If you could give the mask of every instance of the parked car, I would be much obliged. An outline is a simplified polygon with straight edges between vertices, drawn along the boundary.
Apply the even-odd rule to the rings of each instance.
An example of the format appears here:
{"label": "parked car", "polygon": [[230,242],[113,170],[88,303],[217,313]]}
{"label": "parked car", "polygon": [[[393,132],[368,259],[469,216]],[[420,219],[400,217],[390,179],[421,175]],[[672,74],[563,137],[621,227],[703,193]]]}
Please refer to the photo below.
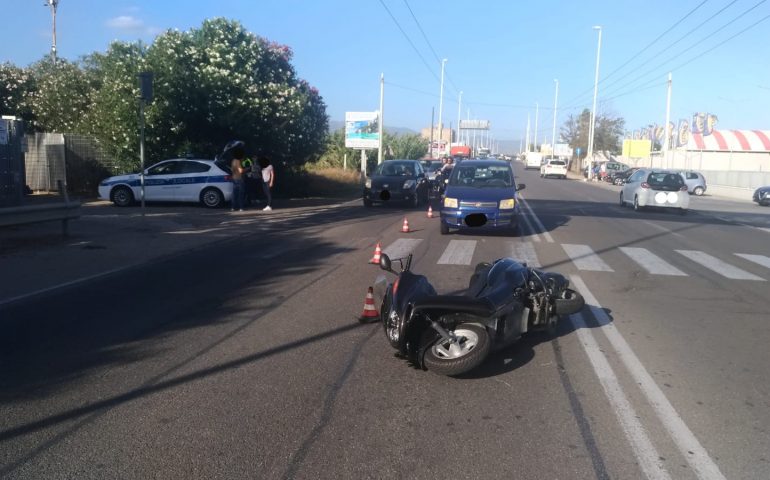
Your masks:
{"label": "parked car", "polygon": [[382,203],[403,202],[413,207],[417,207],[420,203],[428,201],[429,185],[425,172],[420,162],[416,160],[387,160],[378,166],[365,181],[363,192],[363,205],[370,208],[374,203]]}
{"label": "parked car", "polygon": [[540,168],[540,177],[545,178],[552,176],[564,179],[567,179],[567,162],[557,157],[545,157],[543,163]]}
{"label": "parked car", "polygon": [[701,173],[694,171],[679,171],[684,180],[688,188],[688,192],[695,195],[699,196],[704,194],[707,188],[706,183],[705,177]]}
{"label": "parked car", "polygon": [[[233,186],[230,169],[227,165],[212,160],[180,158],[161,161],[145,170],[145,201],[183,202],[199,202],[210,208],[220,207],[232,199]],[[124,207],[132,205],[141,198],[141,177],[139,173],[109,177],[101,181],[98,188],[100,198],[111,201],[117,206]]]}
{"label": "parked car", "polygon": [[632,174],[640,169],[637,167],[633,167],[621,172],[615,173],[612,179],[611,183],[618,186],[623,185]]}
{"label": "parked car", "polygon": [[516,185],[512,168],[509,162],[494,160],[466,160],[454,167],[445,191],[440,216],[440,228],[442,234],[447,234],[452,229],[499,229],[515,231],[519,228],[520,208],[517,192],[525,188],[524,184]]}
{"label": "parked car", "polygon": [[600,179],[608,182],[613,183],[614,181],[614,177],[619,173],[628,170],[629,166],[620,162],[612,161],[607,161],[600,164]]}
{"label": "parked car", "polygon": [[636,212],[646,207],[677,208],[681,214],[686,214],[689,204],[689,195],[687,195],[687,187],[678,171],[642,168],[631,175],[621,189],[619,197],[620,206],[631,204]]}
{"label": "parked car", "polygon": [[753,194],[752,200],[757,203],[761,206],[770,206],[770,186],[764,186],[755,190]]}

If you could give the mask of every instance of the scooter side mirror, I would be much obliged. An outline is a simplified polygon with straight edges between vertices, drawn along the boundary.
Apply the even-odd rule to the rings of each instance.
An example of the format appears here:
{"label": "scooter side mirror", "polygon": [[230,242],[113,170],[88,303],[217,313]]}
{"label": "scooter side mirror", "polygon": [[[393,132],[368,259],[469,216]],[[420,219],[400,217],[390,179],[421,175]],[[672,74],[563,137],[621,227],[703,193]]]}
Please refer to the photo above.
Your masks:
{"label": "scooter side mirror", "polygon": [[517,191],[524,190],[526,188],[526,184],[518,184],[516,190]]}
{"label": "scooter side mirror", "polygon": [[380,257],[380,262],[379,264],[381,269],[389,272],[393,272],[390,258],[384,253],[382,253]]}

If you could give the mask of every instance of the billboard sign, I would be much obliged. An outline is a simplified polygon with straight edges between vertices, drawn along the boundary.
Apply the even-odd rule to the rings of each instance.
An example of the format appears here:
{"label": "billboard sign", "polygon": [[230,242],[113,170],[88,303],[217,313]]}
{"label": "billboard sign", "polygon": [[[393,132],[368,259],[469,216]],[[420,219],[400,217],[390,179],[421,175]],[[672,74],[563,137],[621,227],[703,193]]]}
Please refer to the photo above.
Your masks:
{"label": "billboard sign", "polygon": [[486,120],[460,120],[460,129],[475,130],[490,130],[490,121]]}
{"label": "billboard sign", "polygon": [[628,158],[645,158],[650,156],[651,148],[651,141],[646,139],[627,139],[623,141],[622,156]]}
{"label": "billboard sign", "polygon": [[375,149],[379,147],[380,140],[379,135],[379,116],[378,112],[346,112],[345,121],[345,145],[347,148],[366,149]]}

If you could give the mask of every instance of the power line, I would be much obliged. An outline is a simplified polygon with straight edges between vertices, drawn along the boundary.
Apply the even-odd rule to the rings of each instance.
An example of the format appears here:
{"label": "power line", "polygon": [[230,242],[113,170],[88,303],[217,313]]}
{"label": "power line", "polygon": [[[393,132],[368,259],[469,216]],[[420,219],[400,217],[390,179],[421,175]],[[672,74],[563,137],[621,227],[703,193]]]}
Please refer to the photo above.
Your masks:
{"label": "power line", "polygon": [[436,74],[431,68],[428,63],[401,26],[400,24],[387,6],[383,0],[379,0],[381,4],[385,9],[398,28],[420,58],[425,66],[430,72],[436,80],[440,82],[439,78]]}
{"label": "power line", "polygon": [[[720,32],[740,19],[768,0],[762,0],[757,3],[720,27],[714,31],[704,36],[674,55],[650,69],[645,73],[637,77],[626,85],[630,85],[637,82],[642,79],[659,72],[660,67],[670,63],[711,37],[715,34]],[[606,87],[609,88],[616,84],[620,80],[628,76],[627,74]],[[692,60],[699,58],[709,51],[707,50],[697,56]],[[643,66],[649,64],[652,59],[640,65]],[[682,65],[690,64],[689,61]],[[734,38],[737,34],[729,38]],[[677,68],[681,68],[680,64]],[[674,69],[666,69],[672,71]]]}
{"label": "power line", "polygon": [[[421,33],[425,41],[433,54],[435,59],[440,65],[442,62],[440,58],[427,36],[419,21],[410,6],[407,0],[403,0],[413,19]],[[453,88],[454,88],[456,95],[459,90],[456,86],[453,81],[449,76],[449,75],[445,70],[445,76]]]}
{"label": "power line", "polygon": [[[637,58],[640,54],[644,52],[666,34],[681,23],[703,5],[707,0],[694,8],[676,22],[646,46],[642,50],[632,57],[622,65],[600,80],[600,84]],[[645,64],[650,62],[655,57],[669,49],[713,19],[739,0],[734,0],[686,33],[654,54]],[[564,103],[569,106],[589,93],[593,91],[593,87],[590,88],[576,96],[571,100]],[[628,76],[634,72],[632,71],[617,80],[629,77]],[[610,86],[615,85],[617,81],[609,85]]]}

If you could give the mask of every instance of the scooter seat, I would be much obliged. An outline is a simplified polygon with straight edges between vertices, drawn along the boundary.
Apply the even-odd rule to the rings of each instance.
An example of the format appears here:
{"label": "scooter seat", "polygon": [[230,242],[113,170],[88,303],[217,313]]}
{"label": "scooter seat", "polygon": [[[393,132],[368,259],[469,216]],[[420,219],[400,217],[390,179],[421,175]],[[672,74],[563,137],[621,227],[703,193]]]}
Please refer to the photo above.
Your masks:
{"label": "scooter seat", "polygon": [[485,298],[472,298],[467,296],[445,295],[434,295],[418,298],[413,305],[414,309],[427,310],[436,310],[461,313],[467,313],[482,317],[489,317],[493,315],[495,311],[494,307],[490,301]]}

